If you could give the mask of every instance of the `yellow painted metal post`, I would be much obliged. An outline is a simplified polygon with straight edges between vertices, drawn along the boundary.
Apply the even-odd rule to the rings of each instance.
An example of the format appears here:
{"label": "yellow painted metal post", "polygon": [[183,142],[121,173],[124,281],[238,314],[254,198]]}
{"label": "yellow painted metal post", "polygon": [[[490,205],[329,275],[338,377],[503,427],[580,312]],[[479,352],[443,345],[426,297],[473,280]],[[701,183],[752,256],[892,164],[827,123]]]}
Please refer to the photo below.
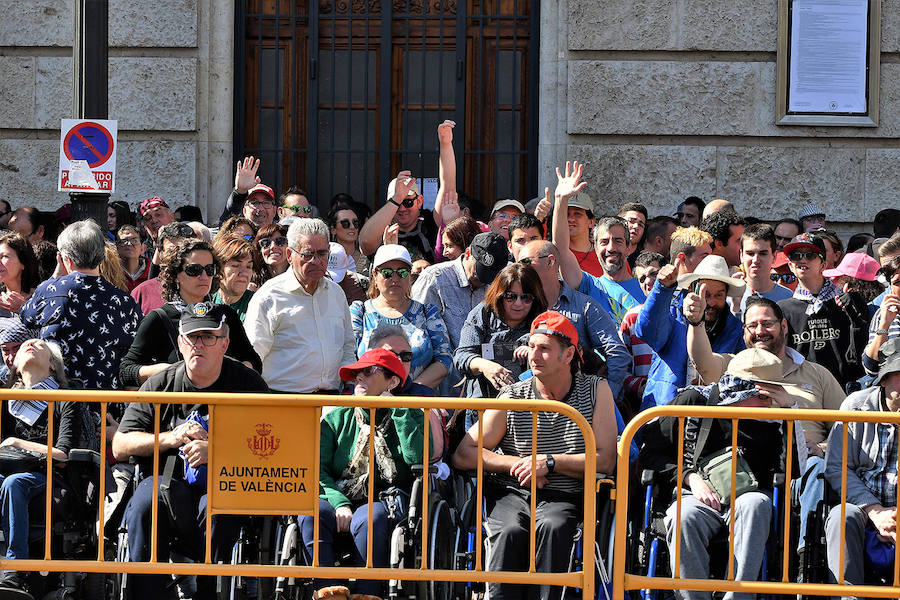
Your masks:
{"label": "yellow painted metal post", "polygon": [[529,552],[529,572],[532,573],[536,572],[536,498],[537,493],[536,476],[537,444],[537,420],[538,414],[536,410],[531,411],[532,418],[531,470],[530,493]]}
{"label": "yellow painted metal post", "polygon": [[787,583],[789,578],[789,561],[791,554],[788,550],[790,547],[790,525],[791,511],[786,508],[790,506],[791,492],[792,469],[794,438],[794,430],[795,422],[791,420],[786,421],[787,426],[786,445],[786,467],[783,498],[786,506],[784,510],[783,537],[783,545],[782,581]]}
{"label": "yellow painted metal post", "polygon": [[476,532],[476,552],[475,571],[482,571],[482,522],[483,516],[482,512],[483,502],[483,427],[484,409],[478,409],[478,446],[476,480],[476,520],[475,524]]}
{"label": "yellow painted metal post", "polygon": [[99,491],[98,546],[98,561],[105,561],[105,538],[104,533],[106,485],[107,449],[107,428],[108,402],[103,401],[101,405],[100,444]]}
{"label": "yellow painted metal post", "polygon": [[429,497],[430,471],[430,451],[431,449],[429,437],[430,429],[430,409],[423,409],[424,440],[423,441],[423,471],[422,494],[422,524],[421,555],[422,557],[420,567],[423,570],[427,568],[428,547]]}
{"label": "yellow painted metal post", "polygon": [[731,457],[731,488],[730,499],[729,522],[729,547],[728,572],[727,579],[734,580],[734,552],[735,536],[734,525],[735,519],[736,487],[737,444],[739,419],[733,417],[732,422]]}
{"label": "yellow painted metal post", "polygon": [[154,431],[153,466],[152,479],[153,491],[151,517],[151,545],[150,562],[153,563],[157,562],[159,505],[159,468],[160,458],[159,454],[160,420],[160,413],[161,405],[158,403],[154,403]]}
{"label": "yellow painted metal post", "polygon": [[54,438],[53,434],[55,417],[54,413],[55,407],[55,401],[49,401],[46,409],[48,414],[47,435],[46,474],[46,480],[45,499],[46,503],[45,530],[45,560],[51,560],[52,522],[52,500],[53,478],[53,466],[52,455]]}
{"label": "yellow painted metal post", "polygon": [[370,408],[370,423],[369,421],[370,433],[368,443],[368,500],[367,545],[366,568],[372,568],[373,564],[373,509],[375,500],[374,487],[377,472],[375,468],[375,450],[374,445],[376,421],[376,408]]}

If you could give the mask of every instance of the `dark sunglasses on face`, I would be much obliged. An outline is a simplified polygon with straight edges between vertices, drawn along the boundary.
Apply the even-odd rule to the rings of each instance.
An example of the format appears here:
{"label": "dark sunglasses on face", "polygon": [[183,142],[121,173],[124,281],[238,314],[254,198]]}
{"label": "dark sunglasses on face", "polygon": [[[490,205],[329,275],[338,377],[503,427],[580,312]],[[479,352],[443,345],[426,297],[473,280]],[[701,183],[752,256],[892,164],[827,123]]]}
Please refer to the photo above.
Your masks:
{"label": "dark sunglasses on face", "polygon": [[274,244],[274,246],[281,247],[286,247],[288,242],[287,238],[282,236],[274,238],[262,238],[258,240],[258,244],[263,251],[267,249]]}
{"label": "dark sunglasses on face", "polygon": [[532,265],[536,263],[540,259],[548,258],[551,255],[540,255],[533,258],[527,257],[520,258],[518,262],[525,265]]}
{"label": "dark sunglasses on face", "polygon": [[793,284],[796,280],[796,276],[791,273],[778,274],[780,273],[770,273],[770,280],[777,283],[787,284],[788,285]]}
{"label": "dark sunglasses on face", "polygon": [[395,352],[391,351],[403,362],[412,362],[413,358],[413,351],[407,351]]}
{"label": "dark sunglasses on face", "polygon": [[384,279],[389,279],[396,273],[401,279],[405,279],[409,277],[411,273],[411,270],[407,268],[400,268],[396,269],[388,268],[384,268],[377,271]]}
{"label": "dark sunglasses on face", "polygon": [[528,293],[524,293],[518,294],[512,291],[508,291],[503,294],[503,298],[507,301],[513,303],[521,298],[522,303],[528,304],[532,303],[534,299],[533,294]]}
{"label": "dark sunglasses on face", "polygon": [[190,277],[199,277],[204,271],[208,276],[213,277],[216,273],[216,268],[215,264],[202,265],[195,263],[185,264],[182,268],[183,272]]}
{"label": "dark sunglasses on face", "polygon": [[795,251],[790,253],[788,257],[791,262],[797,262],[803,260],[810,260],[816,258],[822,258],[818,252],[810,251]]}
{"label": "dark sunglasses on face", "polygon": [[137,246],[140,242],[140,238],[126,238],[124,239],[120,239],[116,240],[116,244],[120,246]]}
{"label": "dark sunglasses on face", "polygon": [[408,196],[408,197],[404,199],[401,203],[404,207],[408,208],[412,208],[414,205],[417,198],[418,197],[412,196]]}
{"label": "dark sunglasses on face", "polygon": [[358,218],[351,221],[350,219],[342,219],[338,222],[342,228],[348,229],[352,226],[354,228],[359,228],[360,223]]}

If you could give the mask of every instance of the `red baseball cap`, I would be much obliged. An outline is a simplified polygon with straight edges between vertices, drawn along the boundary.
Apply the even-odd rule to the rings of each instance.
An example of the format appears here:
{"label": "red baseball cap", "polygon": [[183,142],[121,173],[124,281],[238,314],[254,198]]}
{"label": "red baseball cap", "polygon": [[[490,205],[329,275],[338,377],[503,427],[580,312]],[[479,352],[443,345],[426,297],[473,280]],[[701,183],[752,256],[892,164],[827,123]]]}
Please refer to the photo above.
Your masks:
{"label": "red baseball cap", "polygon": [[150,198],[145,199],[140,205],[139,210],[142,216],[147,212],[152,209],[160,207],[169,208],[169,206],[161,197],[155,196]]}
{"label": "red baseball cap", "polygon": [[352,381],[355,377],[357,372],[371,366],[378,366],[384,368],[392,374],[398,376],[401,380],[405,380],[407,375],[406,371],[399,357],[389,350],[382,348],[375,348],[364,353],[357,362],[349,365],[343,366],[339,369],[339,376],[344,381]]}
{"label": "red baseball cap", "polygon": [[578,345],[578,334],[576,329],[572,322],[560,313],[551,310],[540,314],[534,320],[531,325],[530,334],[543,334],[556,337],[575,347],[578,357],[581,358],[581,352]]}
{"label": "red baseball cap", "polygon": [[262,193],[269,197],[270,199],[274,201],[275,197],[273,189],[266,185],[260,183],[254,186],[248,190],[248,198],[255,193]]}

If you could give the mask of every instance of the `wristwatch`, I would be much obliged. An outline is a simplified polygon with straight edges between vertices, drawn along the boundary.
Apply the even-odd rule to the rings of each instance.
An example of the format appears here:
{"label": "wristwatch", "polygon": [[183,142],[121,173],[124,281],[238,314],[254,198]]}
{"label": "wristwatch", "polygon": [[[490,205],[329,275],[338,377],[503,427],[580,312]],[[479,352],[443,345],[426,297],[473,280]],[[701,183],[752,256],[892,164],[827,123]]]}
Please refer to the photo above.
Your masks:
{"label": "wristwatch", "polygon": [[548,473],[553,473],[555,469],[555,458],[551,455],[548,454],[546,458],[546,464],[548,471]]}
{"label": "wristwatch", "polygon": [[889,330],[887,329],[877,329],[874,333],[878,336],[887,335],[889,334]]}
{"label": "wristwatch", "polygon": [[695,327],[699,326],[704,323],[704,320],[702,319],[696,322],[693,322],[689,320],[687,320],[687,323],[691,326]]}

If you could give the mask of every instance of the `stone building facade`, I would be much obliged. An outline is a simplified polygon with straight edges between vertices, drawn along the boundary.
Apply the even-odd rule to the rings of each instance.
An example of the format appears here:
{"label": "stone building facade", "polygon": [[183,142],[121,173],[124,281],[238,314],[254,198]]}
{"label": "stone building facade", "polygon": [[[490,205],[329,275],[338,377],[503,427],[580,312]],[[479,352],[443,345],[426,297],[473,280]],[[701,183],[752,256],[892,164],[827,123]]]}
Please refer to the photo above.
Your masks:
{"label": "stone building facade", "polygon": [[[775,125],[775,77],[777,1],[733,2],[702,0],[660,0],[656,2],[625,2],[606,0],[542,0],[541,11],[538,156],[540,189],[555,182],[554,167],[569,158],[585,162],[590,189],[601,210],[633,199],[646,203],[652,214],[669,213],[685,195],[728,198],[742,211],[767,218],[792,216],[798,204],[820,201],[847,232],[882,208],[896,206],[900,177],[900,0],[882,0],[880,119],[878,128],[824,127],[783,127]],[[149,195],[161,194],[174,206],[196,204],[213,220],[230,189],[233,172],[234,0],[110,0],[109,114],[119,121],[119,175],[115,197],[135,205]],[[9,16],[0,29],[0,195],[15,204],[53,209],[68,200],[57,191],[59,120],[72,114],[72,0],[0,0],[0,8]]]}

